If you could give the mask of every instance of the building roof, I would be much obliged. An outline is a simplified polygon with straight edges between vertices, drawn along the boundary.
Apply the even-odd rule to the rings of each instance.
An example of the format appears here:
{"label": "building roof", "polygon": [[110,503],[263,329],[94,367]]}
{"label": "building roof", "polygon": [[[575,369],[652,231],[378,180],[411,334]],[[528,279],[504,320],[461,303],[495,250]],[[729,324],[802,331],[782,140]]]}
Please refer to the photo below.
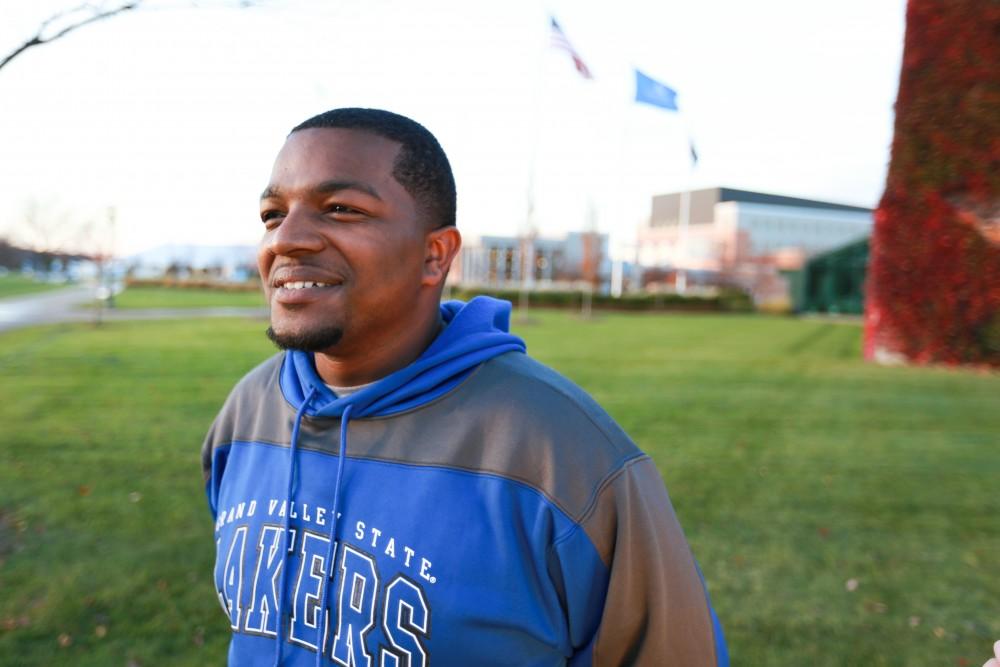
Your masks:
{"label": "building roof", "polygon": [[720,201],[731,201],[805,207],[861,212],[871,213],[872,209],[863,207],[830,202],[762,193],[729,188],[713,188],[720,193]]}
{"label": "building roof", "polygon": [[[689,221],[693,224],[713,222],[715,204],[728,201],[796,207],[869,213],[872,209],[856,206],[823,201],[778,195],[721,187],[691,191]],[[651,220],[652,227],[676,223],[679,215],[681,193],[677,192],[654,196]]]}

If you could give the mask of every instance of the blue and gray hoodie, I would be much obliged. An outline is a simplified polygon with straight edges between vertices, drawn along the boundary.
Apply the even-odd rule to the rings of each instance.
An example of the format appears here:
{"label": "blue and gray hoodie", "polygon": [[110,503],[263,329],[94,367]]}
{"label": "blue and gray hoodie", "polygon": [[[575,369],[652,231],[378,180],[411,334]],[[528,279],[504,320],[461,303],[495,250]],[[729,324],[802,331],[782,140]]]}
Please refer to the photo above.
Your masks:
{"label": "blue and gray hoodie", "polygon": [[572,383],[527,357],[523,341],[508,333],[509,303],[481,297],[442,305],[443,330],[416,362],[347,397],[337,397],[318,377],[311,354],[295,351],[278,354],[249,373],[234,389],[211,428],[201,452],[209,504],[215,520],[217,595],[233,631],[229,654],[230,665],[341,665],[349,667],[422,667],[428,665],[728,665],[725,645],[699,573],[655,466],[596,403]]}

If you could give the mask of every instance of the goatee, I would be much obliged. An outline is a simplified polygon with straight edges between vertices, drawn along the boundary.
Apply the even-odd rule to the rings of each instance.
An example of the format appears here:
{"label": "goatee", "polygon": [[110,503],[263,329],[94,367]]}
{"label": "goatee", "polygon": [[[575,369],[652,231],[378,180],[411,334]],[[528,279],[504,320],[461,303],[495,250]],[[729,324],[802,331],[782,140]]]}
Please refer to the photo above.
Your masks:
{"label": "goatee", "polygon": [[299,350],[311,352],[321,352],[335,346],[342,338],[343,330],[336,326],[291,334],[278,333],[274,331],[273,327],[269,326],[266,331],[267,337],[279,348],[283,350]]}

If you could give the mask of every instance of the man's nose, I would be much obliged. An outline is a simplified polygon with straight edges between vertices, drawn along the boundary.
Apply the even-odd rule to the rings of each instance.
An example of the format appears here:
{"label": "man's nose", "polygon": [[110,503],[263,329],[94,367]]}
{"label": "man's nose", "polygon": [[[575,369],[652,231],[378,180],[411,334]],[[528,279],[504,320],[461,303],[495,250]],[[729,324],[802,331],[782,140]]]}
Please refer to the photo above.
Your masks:
{"label": "man's nose", "polygon": [[278,226],[271,233],[268,242],[269,250],[275,255],[293,256],[299,254],[320,252],[324,246],[324,239],[313,216],[309,212],[298,207],[291,207]]}

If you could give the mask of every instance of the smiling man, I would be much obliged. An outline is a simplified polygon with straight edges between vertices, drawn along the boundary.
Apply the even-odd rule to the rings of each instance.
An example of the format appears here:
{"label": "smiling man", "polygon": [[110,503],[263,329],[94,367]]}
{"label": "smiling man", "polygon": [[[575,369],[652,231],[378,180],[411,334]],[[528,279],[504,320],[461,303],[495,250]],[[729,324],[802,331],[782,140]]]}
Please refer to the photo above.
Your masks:
{"label": "smiling man", "polygon": [[260,200],[264,232],[257,258],[271,313],[269,337],[282,351],[250,372],[231,393],[206,438],[201,455],[216,539],[215,588],[233,633],[229,654],[230,665],[322,665],[415,667],[427,665],[714,665],[727,663],[725,646],[696,566],[654,464],[589,397],[567,380],[527,357],[523,341],[508,332],[509,303],[486,298],[440,304],[441,291],[461,240],[455,225],[455,185],[445,153],[425,127],[394,113],[368,109],[336,109],[310,119],[291,130]]}

